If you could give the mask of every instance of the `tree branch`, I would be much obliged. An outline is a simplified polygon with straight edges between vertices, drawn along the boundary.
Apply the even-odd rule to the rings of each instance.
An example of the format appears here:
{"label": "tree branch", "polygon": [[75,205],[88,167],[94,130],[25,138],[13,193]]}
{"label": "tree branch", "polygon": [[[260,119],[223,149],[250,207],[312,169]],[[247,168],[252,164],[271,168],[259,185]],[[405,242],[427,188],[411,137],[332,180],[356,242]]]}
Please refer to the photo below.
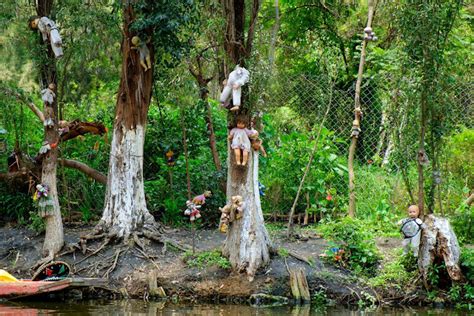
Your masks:
{"label": "tree branch", "polygon": [[58,158],[58,163],[65,167],[75,169],[80,171],[86,175],[92,178],[98,182],[103,184],[106,185],[107,183],[107,176],[96,170],[81,162],[73,160],[67,159]]}
{"label": "tree branch", "polygon": [[246,44],[245,51],[247,57],[250,57],[253,41],[255,32],[255,28],[258,15],[258,13],[260,5],[260,0],[254,0],[253,3],[250,23],[247,35],[247,40]]}

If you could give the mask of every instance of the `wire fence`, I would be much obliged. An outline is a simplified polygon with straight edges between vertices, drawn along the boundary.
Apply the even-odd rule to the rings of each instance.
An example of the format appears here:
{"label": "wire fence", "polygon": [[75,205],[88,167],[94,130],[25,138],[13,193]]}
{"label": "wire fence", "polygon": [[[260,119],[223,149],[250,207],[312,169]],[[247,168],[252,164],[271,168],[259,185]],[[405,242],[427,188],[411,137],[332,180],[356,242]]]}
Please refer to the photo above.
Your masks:
{"label": "wire fence", "polygon": [[[262,162],[260,179],[265,188],[262,204],[265,212],[271,213],[274,218],[286,217],[293,203],[299,184],[313,147],[317,133],[326,111],[329,106],[329,114],[325,121],[315,156],[296,208],[299,218],[303,220],[301,214],[308,210],[315,220],[327,216],[335,210],[344,211],[347,204],[348,189],[347,158],[354,117],[355,81],[347,85],[336,83],[324,76],[288,75],[279,75],[278,80],[268,84],[268,93],[263,92],[261,108],[265,114],[262,121],[272,122],[270,131],[264,129],[270,154],[266,160]],[[412,170],[416,166],[419,132],[419,94],[414,92],[418,83],[403,79],[394,79],[389,77],[382,80],[367,80],[362,84],[361,101],[363,115],[356,153],[356,191],[367,190],[366,186],[377,185],[377,182],[367,183],[360,173],[368,167],[379,169],[395,178],[401,178],[401,171]],[[440,130],[428,131],[427,142],[442,139],[459,126],[473,127],[474,117],[473,100],[474,102],[473,83],[451,83],[439,88],[435,100],[430,100],[434,109],[431,114],[432,120],[430,125]],[[391,183],[393,190],[401,185],[399,180]],[[441,167],[433,167],[431,171],[440,173]]]}

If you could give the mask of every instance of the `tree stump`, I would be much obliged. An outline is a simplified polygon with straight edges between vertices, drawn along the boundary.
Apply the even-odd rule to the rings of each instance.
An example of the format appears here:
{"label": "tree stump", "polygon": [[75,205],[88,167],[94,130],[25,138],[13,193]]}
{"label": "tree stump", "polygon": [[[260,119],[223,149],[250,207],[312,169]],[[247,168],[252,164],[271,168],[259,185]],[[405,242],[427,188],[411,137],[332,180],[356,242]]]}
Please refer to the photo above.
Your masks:
{"label": "tree stump", "polygon": [[306,303],[310,302],[311,298],[307,281],[305,273],[303,269],[299,268],[299,269],[289,269],[290,279],[290,287],[294,298],[297,303],[301,302]]}
{"label": "tree stump", "polygon": [[456,282],[464,280],[459,264],[460,254],[460,248],[455,234],[449,222],[446,218],[437,217],[431,214],[424,217],[424,221],[425,227],[422,231],[420,248],[418,262],[418,266],[421,274],[422,274],[425,287],[429,289],[428,280],[428,273],[431,266],[438,261],[444,262],[448,273],[451,280]]}

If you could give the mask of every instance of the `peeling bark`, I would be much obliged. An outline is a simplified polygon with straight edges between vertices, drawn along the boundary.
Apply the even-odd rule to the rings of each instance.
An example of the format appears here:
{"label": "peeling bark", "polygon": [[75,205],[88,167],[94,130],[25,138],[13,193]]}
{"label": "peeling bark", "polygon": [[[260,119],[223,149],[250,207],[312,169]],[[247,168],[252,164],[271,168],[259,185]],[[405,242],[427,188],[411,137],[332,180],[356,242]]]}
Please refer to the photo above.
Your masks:
{"label": "peeling bark", "polygon": [[[122,70],[119,90],[117,95],[116,112],[112,139],[106,192],[103,215],[95,231],[97,233],[106,232],[109,238],[118,238],[126,242],[136,233],[147,234],[152,238],[157,238],[156,222],[147,209],[144,190],[143,167],[143,153],[147,116],[151,98],[153,82],[153,68],[146,70],[140,65],[139,51],[131,49],[131,39],[135,34],[128,29],[135,19],[132,4],[128,2],[123,7],[124,22],[123,27],[123,38],[121,47],[122,55]],[[147,42],[151,60],[153,66],[153,46]]]}
{"label": "peeling bark", "polygon": [[[248,276],[252,280],[258,268],[267,264],[270,259],[270,250],[272,246],[268,233],[265,227],[258,186],[258,162],[259,156],[257,152],[251,151],[249,154],[248,167],[244,168],[240,168],[229,162],[231,166],[228,170],[228,179],[232,179],[227,184],[227,196],[229,202],[231,196],[240,195],[244,198],[244,212],[242,218],[231,223],[224,246],[223,254],[229,257],[232,267],[236,270],[241,272],[246,271]],[[235,157],[232,150],[229,160],[235,161]]]}
{"label": "peeling bark", "polygon": [[429,288],[428,273],[431,266],[437,261],[444,261],[448,274],[452,281],[461,281],[464,279],[459,264],[460,254],[460,250],[457,238],[448,221],[446,218],[437,217],[431,214],[424,216],[424,223],[426,226],[422,231],[420,248],[418,262],[419,270],[423,277],[424,283],[426,288]]}

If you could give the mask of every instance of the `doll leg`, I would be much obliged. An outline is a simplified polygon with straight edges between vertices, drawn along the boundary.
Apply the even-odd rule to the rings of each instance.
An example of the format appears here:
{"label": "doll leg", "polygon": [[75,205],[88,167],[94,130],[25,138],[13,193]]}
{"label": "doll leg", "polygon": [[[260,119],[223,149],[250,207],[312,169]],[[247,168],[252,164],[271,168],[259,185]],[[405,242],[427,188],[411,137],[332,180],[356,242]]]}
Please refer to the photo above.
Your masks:
{"label": "doll leg", "polygon": [[146,72],[148,69],[146,63],[145,65],[145,60],[141,58],[140,59],[140,64],[145,70]]}
{"label": "doll leg", "polygon": [[236,148],[235,150],[234,148],[234,152],[236,159],[236,163],[237,165],[241,165],[241,155],[240,151],[242,151],[238,148]]}
{"label": "doll leg", "polygon": [[402,242],[403,250],[403,255],[407,255],[409,251],[410,245],[410,238],[404,238]]}
{"label": "doll leg", "polygon": [[249,152],[245,150],[243,150],[243,160],[242,165],[244,166],[246,165],[248,160],[248,156]]}
{"label": "doll leg", "polygon": [[420,237],[421,235],[419,231],[415,236],[411,238],[411,242],[410,243],[413,250],[414,256],[417,257],[418,257],[419,248],[420,244]]}
{"label": "doll leg", "polygon": [[151,58],[149,54],[146,56],[146,64],[149,70],[150,68],[151,70]]}
{"label": "doll leg", "polygon": [[236,89],[233,89],[232,93],[233,101],[233,105],[239,107],[241,103],[241,89],[240,87]]}
{"label": "doll leg", "polygon": [[227,86],[224,86],[222,93],[221,93],[219,101],[222,103],[220,104],[225,104],[229,98],[232,91],[232,88],[226,85]]}

